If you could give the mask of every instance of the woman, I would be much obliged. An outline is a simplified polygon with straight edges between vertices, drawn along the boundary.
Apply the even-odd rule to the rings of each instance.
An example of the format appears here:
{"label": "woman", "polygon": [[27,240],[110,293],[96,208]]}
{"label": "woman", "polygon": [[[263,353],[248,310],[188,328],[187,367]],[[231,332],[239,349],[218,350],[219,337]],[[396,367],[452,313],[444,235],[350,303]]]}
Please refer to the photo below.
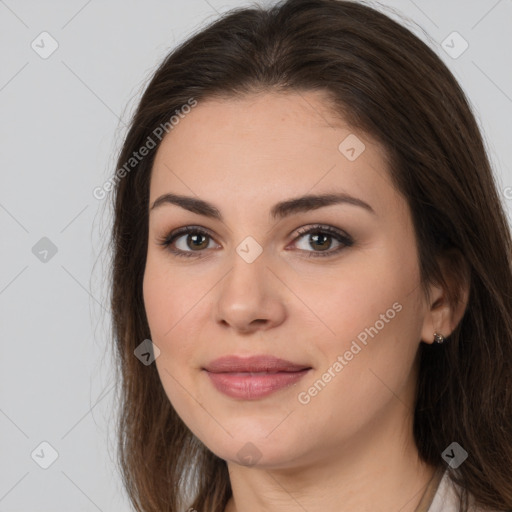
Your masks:
{"label": "woman", "polygon": [[366,5],[338,0],[289,0],[274,7],[238,9],[227,14],[173,51],[155,72],[136,111],[118,161],[114,197],[112,309],[121,385],[119,459],[127,491],[137,511],[249,512],[263,510],[351,511],[372,510],[428,511],[512,509],[512,241],[479,129],[461,88],[437,55],[407,29]]}

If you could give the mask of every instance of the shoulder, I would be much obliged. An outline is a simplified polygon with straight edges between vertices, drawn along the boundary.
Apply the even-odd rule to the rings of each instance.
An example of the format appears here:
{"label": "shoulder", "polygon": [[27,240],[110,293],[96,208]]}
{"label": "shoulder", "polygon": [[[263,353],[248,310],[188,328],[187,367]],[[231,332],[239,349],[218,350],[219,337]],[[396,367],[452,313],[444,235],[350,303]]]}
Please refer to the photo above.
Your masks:
{"label": "shoulder", "polygon": [[[427,512],[459,512],[460,510],[459,497],[463,489],[451,480],[448,471],[445,471],[430,507]],[[470,496],[469,500],[470,504],[469,512],[506,512],[502,511],[480,508],[474,504],[474,499]]]}

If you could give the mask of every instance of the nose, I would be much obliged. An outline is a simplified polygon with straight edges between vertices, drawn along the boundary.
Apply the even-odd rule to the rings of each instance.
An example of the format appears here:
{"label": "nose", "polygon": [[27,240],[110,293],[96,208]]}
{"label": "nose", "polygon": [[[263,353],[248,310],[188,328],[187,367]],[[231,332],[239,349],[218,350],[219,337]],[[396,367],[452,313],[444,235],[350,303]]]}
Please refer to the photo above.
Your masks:
{"label": "nose", "polygon": [[286,309],[284,303],[285,294],[287,289],[276,275],[275,271],[270,268],[263,252],[256,260],[250,263],[235,253],[232,267],[219,284],[213,313],[215,322],[221,324],[226,328],[230,327],[240,333],[249,333],[259,330],[266,330],[280,325],[286,317]]}

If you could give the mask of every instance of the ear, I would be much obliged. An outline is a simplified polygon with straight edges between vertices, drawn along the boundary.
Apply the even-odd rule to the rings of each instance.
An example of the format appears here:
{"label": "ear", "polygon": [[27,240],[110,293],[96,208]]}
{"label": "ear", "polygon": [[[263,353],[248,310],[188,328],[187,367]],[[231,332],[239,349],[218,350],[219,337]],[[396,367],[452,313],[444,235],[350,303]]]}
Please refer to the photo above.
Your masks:
{"label": "ear", "polygon": [[429,286],[430,298],[424,319],[421,336],[421,341],[430,344],[434,343],[434,333],[442,334],[446,339],[452,333],[463,318],[468,302],[470,290],[470,272],[468,263],[457,249],[448,249],[438,260],[446,284],[446,288],[439,284]]}

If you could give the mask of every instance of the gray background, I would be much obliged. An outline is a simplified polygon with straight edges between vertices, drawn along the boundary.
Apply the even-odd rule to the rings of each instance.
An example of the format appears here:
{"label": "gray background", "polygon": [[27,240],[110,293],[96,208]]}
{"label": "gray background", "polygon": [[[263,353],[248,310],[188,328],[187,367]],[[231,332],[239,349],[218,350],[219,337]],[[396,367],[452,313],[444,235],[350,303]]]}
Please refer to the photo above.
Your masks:
{"label": "gray background", "polygon": [[[93,198],[92,190],[111,176],[128,119],[151,72],[172,47],[226,10],[247,2],[214,0],[166,1],[77,0],[48,2],[0,0],[0,146],[0,222],[2,242],[2,263],[0,267],[0,320],[1,332],[0,393],[0,511],[130,511],[115,464],[114,418],[112,412],[114,393],[106,283],[106,240],[110,219],[106,201]],[[469,97],[485,138],[510,220],[512,216],[512,155],[509,119],[512,113],[512,0],[383,0],[380,9],[399,20],[389,9],[395,9],[410,20],[404,23],[433,48],[452,70]],[[455,30],[470,44],[463,54],[454,59],[442,48],[444,40]],[[58,44],[58,49],[45,59],[31,47],[33,40],[39,52],[51,50],[51,40],[40,33],[47,31]],[[462,40],[448,38],[452,53],[461,51]],[[49,443],[59,456],[46,470],[40,466],[52,462],[51,449],[41,443]]]}

